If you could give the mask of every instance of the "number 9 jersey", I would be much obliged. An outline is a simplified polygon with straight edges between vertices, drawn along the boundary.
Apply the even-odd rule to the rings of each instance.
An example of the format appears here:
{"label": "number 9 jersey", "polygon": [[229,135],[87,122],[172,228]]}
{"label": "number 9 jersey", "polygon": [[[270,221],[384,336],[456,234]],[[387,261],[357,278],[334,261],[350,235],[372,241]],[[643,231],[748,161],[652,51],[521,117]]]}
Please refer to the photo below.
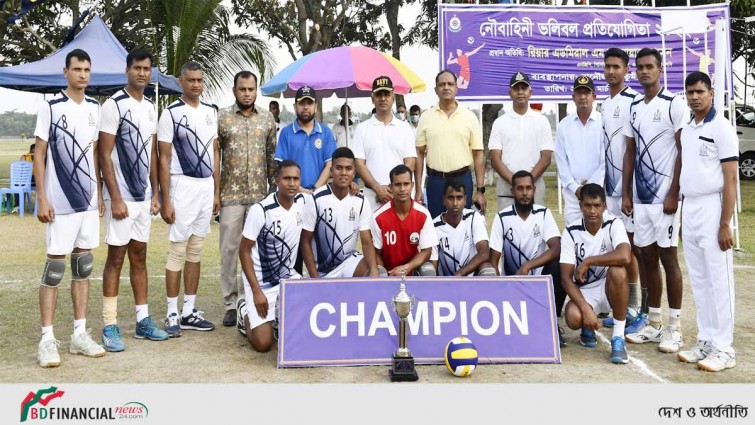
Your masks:
{"label": "number 9 jersey", "polygon": [[[575,272],[585,258],[603,255],[614,250],[622,243],[630,244],[622,221],[608,214],[603,214],[603,225],[594,236],[584,226],[584,220],[565,229],[561,239],[561,247],[560,264],[575,264]],[[574,276],[575,282],[579,287],[594,287],[603,283],[607,274],[607,267],[597,266],[591,266],[588,271],[584,282],[577,282]]]}

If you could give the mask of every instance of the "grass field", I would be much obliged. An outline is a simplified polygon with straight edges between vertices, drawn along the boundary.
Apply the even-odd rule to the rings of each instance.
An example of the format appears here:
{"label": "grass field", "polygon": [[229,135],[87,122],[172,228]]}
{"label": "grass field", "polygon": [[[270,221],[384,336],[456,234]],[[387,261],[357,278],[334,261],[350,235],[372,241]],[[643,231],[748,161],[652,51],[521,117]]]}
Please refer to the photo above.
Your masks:
{"label": "grass field", "polygon": [[[67,283],[61,285],[54,324],[56,336],[61,342],[62,367],[50,370],[39,368],[36,363],[36,352],[39,335],[38,284],[45,256],[45,227],[29,214],[23,218],[3,213],[0,217],[3,253],[0,263],[0,340],[4,361],[0,366],[0,382],[137,383],[174,383],[193,382],[216,383],[386,383],[387,367],[361,367],[276,369],[276,350],[264,354],[254,353],[234,328],[223,328],[220,324],[224,311],[219,287],[220,263],[218,248],[218,227],[214,224],[202,255],[202,274],[197,304],[218,327],[216,331],[204,334],[185,332],[184,337],[164,342],[133,340],[134,324],[133,298],[128,280],[128,267],[124,265],[119,302],[119,321],[127,348],[123,353],[111,353],[100,359],[87,359],[67,353],[72,325],[72,312]],[[715,374],[703,373],[691,366],[678,362],[674,355],[660,354],[654,344],[627,345],[632,362],[622,367],[608,363],[610,330],[600,330],[598,349],[587,349],[578,345],[578,331],[567,331],[568,346],[561,350],[562,364],[542,365],[515,364],[497,365],[482,365],[466,383],[658,383],[755,383],[755,312],[747,307],[755,302],[751,273],[755,268],[755,183],[743,182],[742,197],[745,206],[740,217],[742,250],[735,254],[735,278],[738,286],[735,343],[738,364],[735,369]],[[156,322],[160,324],[165,313],[164,260],[167,248],[167,226],[159,219],[154,219],[148,253],[148,272],[150,276],[150,312]],[[101,275],[106,256],[105,244],[93,251],[96,263],[91,284],[88,323],[98,341],[102,326]],[[692,346],[696,334],[695,308],[681,253],[680,258],[684,280],[683,324],[685,345]],[[8,165],[28,149],[28,142],[0,142],[0,180],[7,177]],[[418,366],[423,383],[461,382],[446,372],[445,366]],[[553,211],[559,225],[564,225],[556,204],[555,178],[549,178],[546,203]],[[488,224],[495,213],[495,192],[491,187],[488,192]],[[176,370],[174,361],[180,356],[183,370]],[[185,370],[201,371],[188,375]]]}

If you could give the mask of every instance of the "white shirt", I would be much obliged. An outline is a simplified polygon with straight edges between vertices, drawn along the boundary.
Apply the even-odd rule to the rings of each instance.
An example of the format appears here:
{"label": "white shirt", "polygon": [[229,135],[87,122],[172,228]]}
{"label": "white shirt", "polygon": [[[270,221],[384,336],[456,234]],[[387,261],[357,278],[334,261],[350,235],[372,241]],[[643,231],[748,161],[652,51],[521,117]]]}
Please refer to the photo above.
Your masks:
{"label": "white shirt", "polygon": [[[297,195],[290,209],[286,209],[279,204],[276,193],[272,193],[261,201],[252,205],[249,210],[245,223],[242,236],[256,242],[251,251],[257,281],[261,289],[268,289],[278,285],[280,280],[289,278],[295,273],[293,269],[297,258],[300,238],[303,223],[302,216],[303,206],[312,199],[308,199],[302,194]],[[241,273],[245,283],[251,286],[244,273]]]}
{"label": "white shirt", "polygon": [[381,185],[390,185],[389,173],[396,166],[404,163],[404,158],[416,158],[416,152],[414,138],[414,132],[411,125],[392,116],[391,122],[385,124],[373,116],[365,122],[359,124],[356,128],[353,150],[356,159],[366,159],[366,165],[373,178]]}
{"label": "white shirt", "polygon": [[[624,243],[629,244],[628,236],[622,221],[608,214],[604,214],[602,226],[594,236],[586,230],[583,220],[568,227],[564,230],[561,242],[561,250],[560,263],[575,265],[575,271],[586,258],[605,254],[616,249],[620,245]],[[600,285],[607,275],[608,267],[596,266],[591,266],[587,272],[585,282],[576,282],[574,275],[575,283],[579,286],[593,286]]]}
{"label": "white shirt", "polygon": [[346,131],[346,127],[339,122],[332,126],[332,130],[334,137],[336,141],[337,147],[348,147],[353,149],[354,143],[354,134],[356,129],[356,125],[349,125],[348,134],[348,143],[347,145]]}
{"label": "white shirt", "polygon": [[[524,263],[540,256],[548,249],[547,243],[550,239],[560,236],[559,230],[551,211],[543,206],[534,204],[532,210],[525,221],[517,213],[514,205],[506,208],[497,213],[492,226],[490,242],[490,248],[502,254],[503,260],[503,269],[500,275],[515,275]],[[541,275],[543,266],[530,271],[530,275]]]}
{"label": "white shirt", "polygon": [[723,190],[724,178],[721,164],[728,161],[738,161],[738,140],[733,126],[722,114],[718,114],[714,107],[700,123],[696,123],[694,118],[683,128],[681,134],[682,156],[682,166],[680,178],[680,185],[681,193],[686,197],[696,197],[719,193]]}
{"label": "white shirt", "polygon": [[601,113],[603,132],[603,148],[605,155],[605,175],[604,186],[607,196],[621,197],[622,193],[622,178],[624,154],[626,150],[626,138],[623,131],[623,127],[626,123],[632,101],[638,93],[630,87],[626,85],[618,94],[612,97],[608,96],[601,105]]}
{"label": "white shirt", "polygon": [[[111,155],[115,176],[116,183],[121,196],[124,201],[143,201],[150,198],[153,193],[150,180],[150,168],[152,153],[153,136],[157,131],[157,113],[154,103],[144,96],[140,102],[131,97],[126,90],[121,89],[103,103],[101,114],[100,131],[108,134],[115,135],[115,145]],[[107,200],[111,199],[107,186],[103,184],[103,198]]]}
{"label": "white shirt", "polygon": [[489,240],[485,219],[479,212],[471,209],[463,209],[461,222],[455,227],[444,221],[445,212],[436,217],[433,222],[438,238],[439,244],[433,247],[430,260],[438,261],[438,276],[453,276],[457,271],[465,266],[477,253],[476,243]]}
{"label": "white shirt", "polygon": [[628,123],[624,125],[623,130],[625,136],[634,138],[636,150],[634,168],[634,202],[645,204],[654,204],[663,203],[671,186],[677,153],[675,134],[687,122],[689,115],[683,98],[663,89],[650,102],[646,104],[642,93],[637,94],[630,108]]}
{"label": "white shirt", "polygon": [[98,195],[93,153],[94,143],[98,138],[98,127],[100,112],[99,102],[86,95],[81,103],[76,103],[62,91],[52,98],[40,104],[34,135],[47,143],[47,148],[44,184],[47,198],[51,205],[55,214],[69,214],[98,209]]}
{"label": "white shirt", "polygon": [[314,232],[312,242],[318,271],[321,276],[329,273],[355,252],[360,231],[370,231],[372,208],[361,192],[355,196],[348,194],[341,200],[332,191],[330,183],[317,189],[312,196],[314,202],[306,202],[303,211],[303,229],[310,232]]}
{"label": "white shirt", "polygon": [[493,124],[488,145],[490,150],[501,150],[501,160],[512,173],[522,170],[531,171],[540,159],[542,151],[553,151],[554,146],[550,124],[544,115],[534,111],[528,107],[525,113],[521,115],[513,110],[504,114],[496,119]]}
{"label": "white shirt", "polygon": [[158,136],[158,141],[172,143],[171,175],[184,175],[197,178],[207,178],[212,177],[214,170],[214,154],[213,143],[217,136],[217,111],[212,105],[202,102],[195,108],[178,99],[165,109],[159,119]]}
{"label": "white shirt", "polygon": [[602,186],[604,181],[605,171],[605,158],[602,147],[602,129],[600,113],[592,111],[584,126],[575,111],[560,122],[557,128],[555,151],[559,176],[565,189],[574,194],[578,187],[586,183],[595,183]]}

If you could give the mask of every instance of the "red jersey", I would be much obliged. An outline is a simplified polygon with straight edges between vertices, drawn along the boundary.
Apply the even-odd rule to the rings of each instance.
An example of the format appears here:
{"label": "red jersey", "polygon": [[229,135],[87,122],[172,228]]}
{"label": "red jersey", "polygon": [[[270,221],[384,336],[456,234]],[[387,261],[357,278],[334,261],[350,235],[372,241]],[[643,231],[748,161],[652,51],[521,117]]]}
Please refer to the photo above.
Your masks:
{"label": "red jersey", "polygon": [[409,214],[402,221],[397,215],[392,200],[385,204],[375,212],[371,230],[375,248],[382,251],[382,258],[385,268],[389,271],[397,266],[408,263],[420,250],[438,245],[438,240],[430,213],[425,207],[413,201]]}

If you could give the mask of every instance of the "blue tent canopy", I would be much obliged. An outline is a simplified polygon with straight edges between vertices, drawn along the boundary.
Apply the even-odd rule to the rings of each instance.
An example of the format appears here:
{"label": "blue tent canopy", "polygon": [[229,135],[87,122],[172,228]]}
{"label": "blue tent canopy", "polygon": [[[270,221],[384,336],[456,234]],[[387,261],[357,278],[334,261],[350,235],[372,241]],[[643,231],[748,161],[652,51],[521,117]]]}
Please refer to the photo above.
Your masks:
{"label": "blue tent canopy", "polygon": [[[0,87],[24,91],[43,93],[55,93],[66,87],[67,82],[63,74],[66,54],[77,48],[87,52],[92,60],[91,80],[86,94],[95,95],[109,95],[124,87],[128,81],[125,74],[127,52],[99,16],[95,16],[89,24],[67,45],[43,59],[34,62],[13,66],[0,68]],[[176,78],[162,74],[155,66],[152,73],[150,85],[145,92],[149,95],[154,95],[155,83],[159,83],[158,94],[181,94],[182,90]]]}

